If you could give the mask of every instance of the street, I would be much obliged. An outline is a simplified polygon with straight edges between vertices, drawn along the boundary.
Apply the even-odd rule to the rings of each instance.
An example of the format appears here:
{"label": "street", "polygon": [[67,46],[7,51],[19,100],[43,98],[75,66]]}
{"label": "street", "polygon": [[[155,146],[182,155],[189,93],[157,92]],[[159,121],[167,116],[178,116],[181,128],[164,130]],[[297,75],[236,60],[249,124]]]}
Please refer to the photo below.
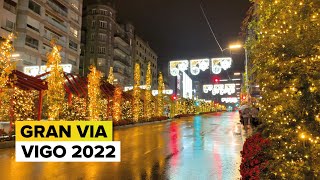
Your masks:
{"label": "street", "polygon": [[238,112],[227,112],[223,113],[215,113],[204,115],[179,119],[169,122],[152,124],[120,129],[114,131],[114,141],[121,141],[121,163],[15,163],[15,149],[4,149],[0,150],[0,179],[4,180],[15,179],[13,180],[46,179],[77,179],[81,180],[92,179],[179,179],[201,180],[210,179],[219,180],[221,179],[226,180],[239,179],[240,176],[239,169],[241,159],[240,154],[242,147],[242,142],[241,135],[236,134],[239,120]]}

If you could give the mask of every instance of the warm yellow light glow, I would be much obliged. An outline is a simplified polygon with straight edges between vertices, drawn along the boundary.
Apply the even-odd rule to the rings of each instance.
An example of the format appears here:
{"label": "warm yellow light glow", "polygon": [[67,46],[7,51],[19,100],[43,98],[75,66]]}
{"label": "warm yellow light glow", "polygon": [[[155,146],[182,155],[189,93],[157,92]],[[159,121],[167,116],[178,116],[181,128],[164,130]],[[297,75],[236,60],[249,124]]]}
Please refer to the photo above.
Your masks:
{"label": "warm yellow light glow", "polygon": [[235,45],[231,45],[230,44],[229,49],[238,49],[244,47],[242,45],[238,44],[233,44]]}
{"label": "warm yellow light glow", "polygon": [[242,74],[239,72],[234,73],[235,76],[240,76]]}

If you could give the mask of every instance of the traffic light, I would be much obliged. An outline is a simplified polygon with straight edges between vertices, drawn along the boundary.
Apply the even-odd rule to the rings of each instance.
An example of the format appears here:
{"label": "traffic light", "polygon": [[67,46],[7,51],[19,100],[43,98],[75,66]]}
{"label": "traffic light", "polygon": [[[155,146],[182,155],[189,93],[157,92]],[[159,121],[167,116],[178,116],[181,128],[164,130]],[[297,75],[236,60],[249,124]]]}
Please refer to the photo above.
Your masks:
{"label": "traffic light", "polygon": [[176,94],[173,94],[171,97],[171,98],[173,101],[177,100],[177,98]]}
{"label": "traffic light", "polygon": [[214,83],[219,83],[220,81],[219,77],[216,76],[212,77],[213,84]]}

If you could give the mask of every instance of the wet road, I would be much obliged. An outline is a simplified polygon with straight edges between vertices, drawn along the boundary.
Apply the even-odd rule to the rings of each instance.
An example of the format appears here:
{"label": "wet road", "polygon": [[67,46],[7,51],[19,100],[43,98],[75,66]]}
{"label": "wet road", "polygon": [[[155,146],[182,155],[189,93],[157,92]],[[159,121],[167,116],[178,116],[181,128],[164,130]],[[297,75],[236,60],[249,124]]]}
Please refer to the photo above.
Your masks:
{"label": "wet road", "polygon": [[178,119],[170,122],[153,124],[115,130],[114,135],[114,140],[121,141],[121,163],[15,163],[14,149],[6,149],[0,150],[0,179],[5,180],[9,179],[20,180],[39,179],[43,180],[48,179],[74,179],[78,180],[95,179],[158,179],[204,180],[208,179],[221,180],[231,180],[239,178],[240,152],[242,148],[242,140],[240,135],[234,134],[237,132],[238,112],[225,112]]}

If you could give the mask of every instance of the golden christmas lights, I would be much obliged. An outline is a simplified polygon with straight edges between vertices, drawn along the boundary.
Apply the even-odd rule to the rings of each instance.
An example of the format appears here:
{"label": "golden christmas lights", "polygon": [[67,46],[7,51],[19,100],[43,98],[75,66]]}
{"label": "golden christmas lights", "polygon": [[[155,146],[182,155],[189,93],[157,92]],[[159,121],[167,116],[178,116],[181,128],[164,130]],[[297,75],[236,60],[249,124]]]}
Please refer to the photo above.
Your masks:
{"label": "golden christmas lights", "polygon": [[100,120],[99,114],[100,116],[101,112],[101,91],[100,89],[102,74],[101,72],[97,70],[95,66],[91,66],[90,69],[90,73],[88,76],[88,88],[89,106],[88,105],[89,112],[89,116],[90,120],[96,121]]}

